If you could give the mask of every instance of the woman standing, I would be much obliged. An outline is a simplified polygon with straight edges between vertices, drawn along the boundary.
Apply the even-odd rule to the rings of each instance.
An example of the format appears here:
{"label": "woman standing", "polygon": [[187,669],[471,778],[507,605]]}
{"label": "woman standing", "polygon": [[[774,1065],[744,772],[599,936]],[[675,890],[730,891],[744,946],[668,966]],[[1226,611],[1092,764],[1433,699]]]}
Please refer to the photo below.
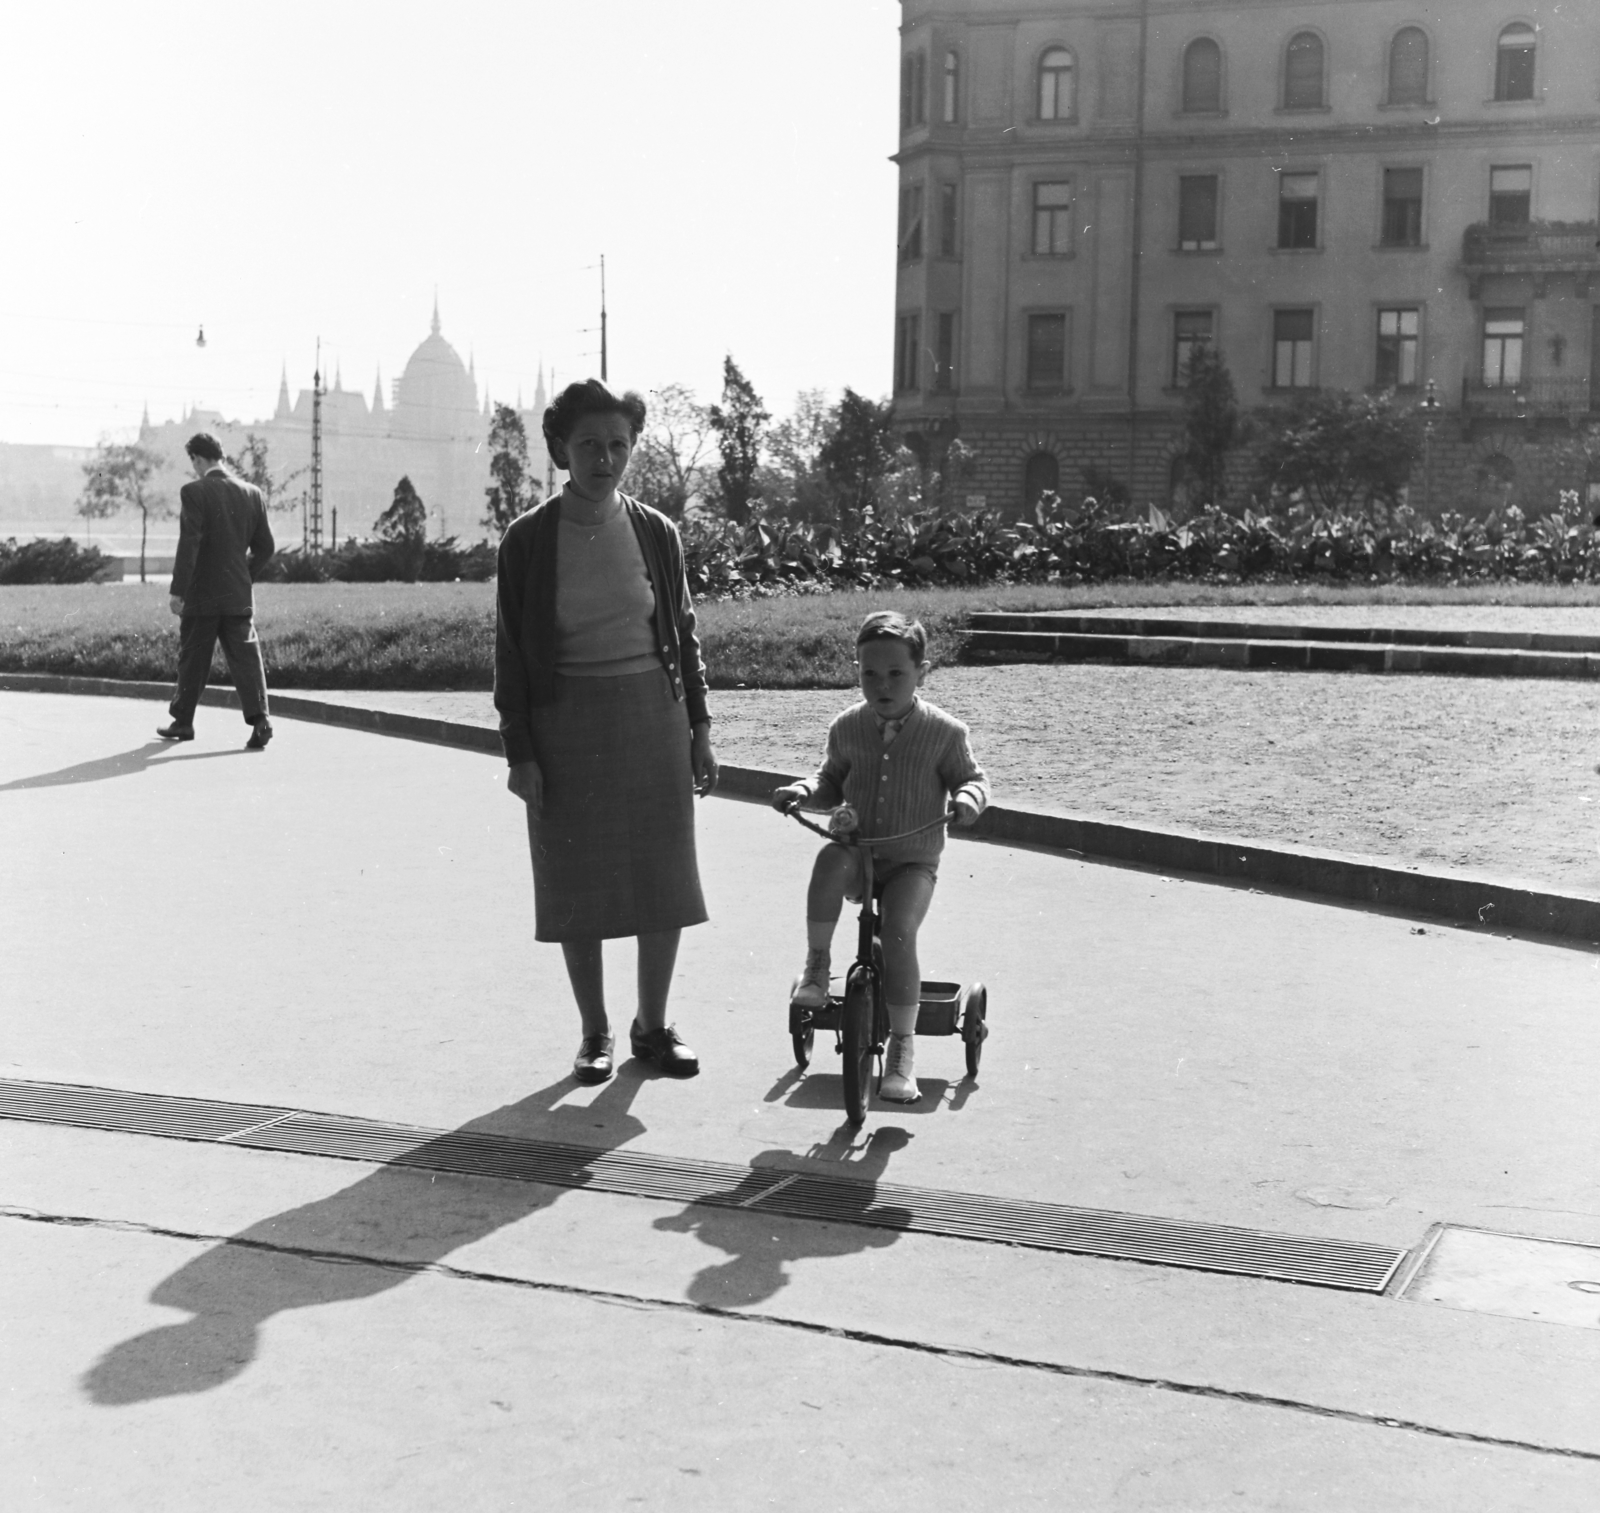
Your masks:
{"label": "woman standing", "polygon": [[573,1075],[582,1083],[604,1082],[614,1071],[612,1032],[605,1001],[601,941],[637,936],[637,1012],[630,1029],[631,1053],[673,1075],[693,1076],[700,1064],[665,1016],[681,929],[707,920],[696,861],[693,795],[710,793],[718,778],[706,702],[706,683],[678,533],[668,517],[617,491],[646,417],[644,401],[632,391],[618,396],[593,379],[568,386],[544,412],[543,429],[552,460],[569,474],[562,492],[513,521],[499,546],[495,696],[512,792],[525,802],[535,888],[536,940],[561,943],[583,1030]]}

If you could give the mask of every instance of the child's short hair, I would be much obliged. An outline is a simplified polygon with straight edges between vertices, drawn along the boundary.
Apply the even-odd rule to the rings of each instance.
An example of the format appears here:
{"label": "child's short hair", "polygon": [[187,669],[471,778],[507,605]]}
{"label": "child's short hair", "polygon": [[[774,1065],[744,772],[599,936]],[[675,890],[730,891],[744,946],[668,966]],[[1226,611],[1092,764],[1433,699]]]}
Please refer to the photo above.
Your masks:
{"label": "child's short hair", "polygon": [[915,664],[919,665],[926,660],[927,636],[922,624],[894,611],[878,611],[868,615],[863,622],[856,639],[857,648],[874,641],[894,641],[905,645]]}

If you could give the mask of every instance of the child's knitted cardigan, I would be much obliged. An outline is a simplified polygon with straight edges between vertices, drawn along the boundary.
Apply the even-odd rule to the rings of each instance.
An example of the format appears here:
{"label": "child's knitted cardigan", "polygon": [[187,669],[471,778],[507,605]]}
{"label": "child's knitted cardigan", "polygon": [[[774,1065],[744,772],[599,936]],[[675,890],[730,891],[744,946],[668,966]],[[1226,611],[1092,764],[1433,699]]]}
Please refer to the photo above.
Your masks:
{"label": "child's knitted cardigan", "polygon": [[[856,808],[864,837],[896,835],[939,818],[950,798],[963,794],[981,811],[989,800],[989,782],[972,754],[968,728],[960,721],[919,696],[897,737],[885,748],[873,712],[864,701],[839,714],[830,726],[824,759],[814,776],[805,782],[812,803],[827,807],[843,802]],[[889,862],[937,860],[946,842],[942,825],[874,855]]]}

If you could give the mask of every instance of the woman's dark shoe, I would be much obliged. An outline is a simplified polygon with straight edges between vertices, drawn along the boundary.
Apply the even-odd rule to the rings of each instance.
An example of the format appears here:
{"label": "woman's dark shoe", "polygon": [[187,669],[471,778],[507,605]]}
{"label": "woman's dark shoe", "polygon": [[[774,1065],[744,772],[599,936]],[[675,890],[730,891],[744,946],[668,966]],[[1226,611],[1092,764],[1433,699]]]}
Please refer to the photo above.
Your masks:
{"label": "woman's dark shoe", "polygon": [[613,1053],[614,1041],[610,1035],[590,1035],[583,1038],[573,1065],[573,1075],[580,1084],[594,1085],[610,1080],[614,1071]]}
{"label": "woman's dark shoe", "polygon": [[634,1023],[630,1028],[630,1042],[632,1054],[636,1058],[654,1063],[660,1070],[674,1076],[690,1078],[699,1072],[699,1061],[695,1053],[683,1043],[673,1025],[646,1031]]}

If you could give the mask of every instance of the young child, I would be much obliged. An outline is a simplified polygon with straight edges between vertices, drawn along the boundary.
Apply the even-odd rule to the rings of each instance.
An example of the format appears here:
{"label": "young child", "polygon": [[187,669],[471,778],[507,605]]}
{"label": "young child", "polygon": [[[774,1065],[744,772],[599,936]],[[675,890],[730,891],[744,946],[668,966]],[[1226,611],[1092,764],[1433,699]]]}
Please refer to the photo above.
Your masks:
{"label": "young child", "polygon": [[[801,804],[827,808],[845,802],[857,811],[862,837],[899,835],[941,817],[953,797],[957,824],[971,826],[989,800],[988,783],[971,750],[967,726],[917,695],[929,669],[924,627],[894,611],[868,614],[857,636],[858,677],[864,699],[838,715],[829,727],[824,762],[812,778],[776,789],[771,804],[782,812]],[[880,1096],[889,1101],[912,1103],[920,1097],[914,1074],[914,1033],[920,1005],[921,974],[917,951],[918,930],[931,902],[945,827],[938,825],[874,854],[875,878],[882,887],[880,907],[890,1038]],[[807,897],[808,957],[792,1001],[813,1008],[824,1005],[829,987],[831,941],[847,892],[853,894],[859,879],[859,851],[831,843],[816,858]]]}

